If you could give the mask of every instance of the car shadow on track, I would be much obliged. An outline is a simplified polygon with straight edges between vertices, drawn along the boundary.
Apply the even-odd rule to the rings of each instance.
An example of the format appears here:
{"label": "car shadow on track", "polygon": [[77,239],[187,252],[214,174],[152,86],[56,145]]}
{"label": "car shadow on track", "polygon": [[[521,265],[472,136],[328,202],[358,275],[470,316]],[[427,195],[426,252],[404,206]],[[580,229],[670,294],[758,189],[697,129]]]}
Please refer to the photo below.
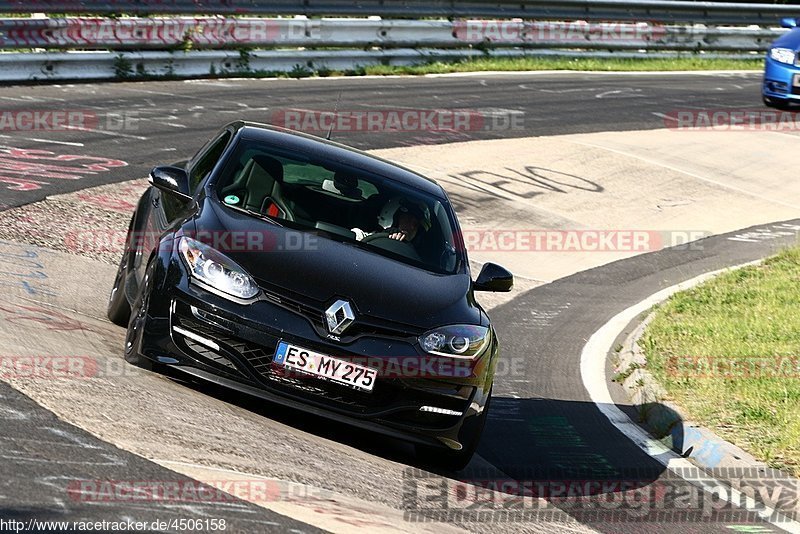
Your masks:
{"label": "car shadow on track", "polygon": [[341,443],[361,450],[370,454],[401,463],[407,463],[409,459],[413,459],[413,447],[408,443],[359,428],[328,419],[324,417],[285,406],[265,400],[199,379],[195,379],[176,370],[164,370],[165,374],[174,381],[201,393],[236,406],[277,422],[325,439]]}
{"label": "car shadow on track", "polygon": [[[455,476],[461,483],[448,504],[451,511],[489,510],[486,516],[467,515],[473,520],[496,521],[508,514],[512,521],[560,520],[566,515],[601,532],[637,531],[646,524],[670,522],[687,527],[721,519],[716,510],[709,511],[704,505],[703,491],[691,481],[709,478],[699,468],[669,469],[620,432],[593,402],[558,400],[542,398],[521,399],[498,396],[493,398],[492,409],[478,453],[489,467],[473,463]],[[670,427],[671,433],[653,434],[662,446],[649,452],[656,454],[684,450],[682,425],[676,424]],[[680,415],[660,404],[659,410],[672,421],[680,422]],[[622,407],[632,419],[637,420],[636,412],[631,407]],[[751,522],[757,519],[742,510],[742,521]],[[494,490],[491,497],[486,488]]]}
{"label": "car shadow on track", "polygon": [[[592,520],[609,524],[630,519],[655,521],[655,502],[668,507],[673,494],[688,483],[668,472],[665,483],[665,467],[620,433],[593,403],[547,399],[523,399],[495,396],[477,457],[461,472],[449,472],[418,462],[410,445],[401,441],[293,409],[280,406],[209,383],[175,380],[197,391],[315,436],[340,443],[384,459],[403,464],[403,510],[411,517],[423,513],[423,521],[438,520],[459,523],[472,520],[458,515],[481,511],[522,507],[523,515],[518,520],[558,520],[570,516],[580,521]],[[532,519],[522,497],[537,500]],[[676,450],[681,448],[681,435],[663,440],[674,440]],[[432,485],[439,489],[435,499],[429,494]],[[437,500],[442,509],[430,508]]]}
{"label": "car shadow on track", "polygon": [[620,432],[592,402],[548,399],[544,398],[524,399],[495,396],[478,453],[490,463],[506,474],[521,479],[528,479],[537,474],[547,475],[554,474],[601,480],[616,480],[632,474],[641,475],[644,480],[655,480],[664,469],[663,465],[644,452]]}

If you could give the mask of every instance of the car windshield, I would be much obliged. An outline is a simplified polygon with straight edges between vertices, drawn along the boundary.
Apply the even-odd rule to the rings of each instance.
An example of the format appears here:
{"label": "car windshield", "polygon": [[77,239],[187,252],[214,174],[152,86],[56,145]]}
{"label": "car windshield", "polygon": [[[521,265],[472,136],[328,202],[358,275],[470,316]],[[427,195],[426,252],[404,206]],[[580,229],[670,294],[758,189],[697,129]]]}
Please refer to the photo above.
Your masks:
{"label": "car windshield", "polygon": [[240,143],[217,181],[216,191],[221,201],[230,208],[245,211],[254,216],[267,217],[287,226],[313,232],[328,238],[356,245],[405,263],[443,274],[458,272],[463,253],[456,243],[452,211],[439,198],[391,180],[333,162],[315,160],[310,157],[264,146],[258,142],[245,140]]}

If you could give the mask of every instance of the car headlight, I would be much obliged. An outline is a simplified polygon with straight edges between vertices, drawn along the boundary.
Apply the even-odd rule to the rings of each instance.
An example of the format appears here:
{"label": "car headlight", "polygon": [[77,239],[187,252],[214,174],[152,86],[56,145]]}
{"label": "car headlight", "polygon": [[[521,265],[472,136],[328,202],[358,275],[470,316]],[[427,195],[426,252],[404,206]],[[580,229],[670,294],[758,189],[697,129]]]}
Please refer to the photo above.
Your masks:
{"label": "car headlight", "polygon": [[769,54],[770,54],[770,58],[781,63],[790,64],[790,65],[795,63],[796,53],[793,49],[783,48],[771,48]]}
{"label": "car headlight", "polygon": [[257,295],[260,291],[256,283],[241,267],[218,251],[196,240],[183,236],[179,242],[179,250],[192,276],[213,288],[232,296],[244,299],[248,299]]}
{"label": "car headlight", "polygon": [[454,325],[438,328],[426,333],[419,337],[419,344],[425,352],[433,355],[457,358],[472,359],[479,355],[489,342],[490,332],[487,327],[468,325]]}

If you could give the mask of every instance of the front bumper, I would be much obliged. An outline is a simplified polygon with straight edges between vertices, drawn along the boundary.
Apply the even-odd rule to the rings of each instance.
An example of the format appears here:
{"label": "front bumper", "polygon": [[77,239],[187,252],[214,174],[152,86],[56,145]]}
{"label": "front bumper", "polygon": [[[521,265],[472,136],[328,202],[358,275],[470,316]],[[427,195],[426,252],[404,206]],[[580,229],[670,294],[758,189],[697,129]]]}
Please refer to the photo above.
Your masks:
{"label": "front bumper", "polygon": [[767,57],[765,64],[764,78],[762,84],[762,95],[769,98],[790,101],[796,101],[800,102],[800,66],[784,64]]}
{"label": "front bumper", "polygon": [[[426,359],[415,345],[417,333],[388,337],[365,332],[346,343],[337,343],[322,337],[308,310],[294,303],[276,302],[266,298],[250,304],[238,304],[191,283],[181,261],[172,256],[163,266],[163,277],[157,280],[150,301],[145,325],[135,347],[142,356],[207,380],[284,405],[413,442],[459,449],[461,445],[460,429],[467,419],[479,416],[485,407],[492,380],[498,345],[494,339],[481,356],[470,366],[447,367],[425,364]],[[365,392],[314,377],[291,374],[271,361],[280,340],[346,360],[390,363],[381,367],[372,392]],[[447,410],[461,415],[445,414],[419,410],[424,406]],[[410,360],[417,362],[417,366],[405,364]]]}

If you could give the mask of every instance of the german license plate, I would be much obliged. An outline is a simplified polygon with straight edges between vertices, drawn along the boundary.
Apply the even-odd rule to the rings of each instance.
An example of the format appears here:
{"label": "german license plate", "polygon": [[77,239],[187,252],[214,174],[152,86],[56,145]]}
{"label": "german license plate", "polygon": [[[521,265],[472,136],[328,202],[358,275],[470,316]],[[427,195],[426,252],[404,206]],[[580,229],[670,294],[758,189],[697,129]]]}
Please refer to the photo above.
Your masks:
{"label": "german license plate", "polygon": [[794,74],[793,77],[793,87],[800,87],[800,74]]}
{"label": "german license plate", "polygon": [[274,363],[291,368],[335,382],[347,385],[365,391],[372,391],[377,375],[377,370],[333,357],[281,341],[277,346]]}

